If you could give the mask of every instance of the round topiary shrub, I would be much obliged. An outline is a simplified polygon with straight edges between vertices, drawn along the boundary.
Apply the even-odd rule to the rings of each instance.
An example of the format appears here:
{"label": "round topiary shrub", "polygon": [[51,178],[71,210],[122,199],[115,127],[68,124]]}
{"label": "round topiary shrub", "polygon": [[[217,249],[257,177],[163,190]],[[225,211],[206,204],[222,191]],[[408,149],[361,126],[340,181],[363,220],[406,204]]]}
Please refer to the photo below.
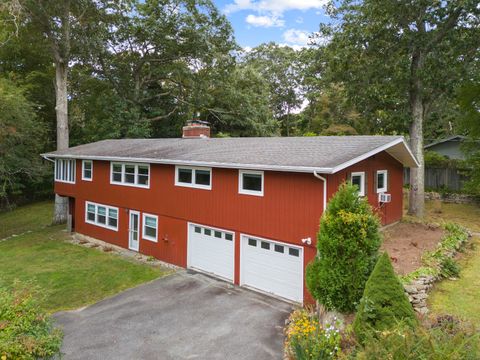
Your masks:
{"label": "round topiary shrub", "polygon": [[306,268],[306,283],[311,295],[329,310],[337,310],[341,312],[352,312],[356,307],[362,295],[367,280],[377,260],[380,243],[379,220],[366,200],[358,196],[358,187],[344,183],[329,202],[325,213],[321,218],[317,244],[318,256]]}
{"label": "round topiary shrub", "polygon": [[365,290],[362,298],[353,324],[353,328],[357,337],[361,343],[365,339],[367,334],[374,330],[381,331],[395,328],[400,322],[413,327],[418,322],[413,309],[406,295],[403,287],[395,274],[389,258],[388,254],[384,253],[379,259],[373,271],[366,284]]}

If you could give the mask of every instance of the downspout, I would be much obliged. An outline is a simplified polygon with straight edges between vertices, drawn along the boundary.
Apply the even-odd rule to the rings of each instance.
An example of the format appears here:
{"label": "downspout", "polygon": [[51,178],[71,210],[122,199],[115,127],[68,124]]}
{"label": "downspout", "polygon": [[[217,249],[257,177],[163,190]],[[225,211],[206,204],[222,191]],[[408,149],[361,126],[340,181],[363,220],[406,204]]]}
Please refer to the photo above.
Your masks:
{"label": "downspout", "polygon": [[[318,171],[314,171],[313,174],[315,177],[323,181],[324,185],[323,190],[323,209],[322,216],[323,216],[326,210],[327,198],[327,179],[324,177],[320,176],[317,172]],[[317,317],[319,322],[323,325],[325,325],[325,318],[326,310],[322,304],[317,300],[316,299],[316,303]],[[320,254],[319,253],[317,249],[317,252],[316,257],[318,258]]]}
{"label": "downspout", "polygon": [[324,177],[320,176],[317,172],[318,171],[314,171],[313,174],[315,177],[323,181],[324,182],[323,195],[323,213],[324,213],[326,209],[327,199],[327,179]]}

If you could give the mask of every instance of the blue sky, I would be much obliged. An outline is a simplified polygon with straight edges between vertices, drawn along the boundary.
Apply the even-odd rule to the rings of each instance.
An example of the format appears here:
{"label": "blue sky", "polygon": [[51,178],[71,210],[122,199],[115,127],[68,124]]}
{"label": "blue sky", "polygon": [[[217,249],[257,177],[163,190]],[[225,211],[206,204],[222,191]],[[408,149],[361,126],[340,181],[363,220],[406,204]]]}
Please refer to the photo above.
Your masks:
{"label": "blue sky", "polygon": [[235,31],[235,36],[238,43],[245,48],[249,48],[254,47],[262,43],[272,41],[298,48],[306,45],[308,41],[308,35],[313,32],[317,31],[321,22],[328,22],[329,18],[325,14],[323,7],[327,1],[325,0],[214,0],[217,6],[227,17],[231,23]]}

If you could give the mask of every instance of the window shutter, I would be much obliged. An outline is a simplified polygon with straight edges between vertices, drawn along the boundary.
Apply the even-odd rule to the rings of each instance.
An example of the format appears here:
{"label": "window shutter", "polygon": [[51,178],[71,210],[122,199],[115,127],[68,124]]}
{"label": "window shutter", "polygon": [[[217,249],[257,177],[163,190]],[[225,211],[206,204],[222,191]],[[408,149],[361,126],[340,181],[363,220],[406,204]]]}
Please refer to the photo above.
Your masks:
{"label": "window shutter", "polygon": [[[390,171],[387,170],[387,192],[390,192],[391,186],[390,188],[391,182],[391,180]],[[402,185],[403,187],[403,184]]]}
{"label": "window shutter", "polygon": [[364,196],[368,196],[369,192],[368,189],[368,173],[366,170],[364,173]]}

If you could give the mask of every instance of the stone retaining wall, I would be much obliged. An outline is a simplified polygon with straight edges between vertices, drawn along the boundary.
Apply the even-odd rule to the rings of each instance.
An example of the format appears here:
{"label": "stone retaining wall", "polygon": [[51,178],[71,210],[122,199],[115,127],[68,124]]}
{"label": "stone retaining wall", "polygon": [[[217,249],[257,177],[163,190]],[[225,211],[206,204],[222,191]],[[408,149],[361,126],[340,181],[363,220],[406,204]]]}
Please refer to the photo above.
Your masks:
{"label": "stone retaining wall", "polygon": [[433,285],[438,278],[434,276],[422,276],[403,286],[413,307],[416,312],[422,315],[428,314],[428,310],[426,301],[428,297],[428,292],[433,286]]}
{"label": "stone retaining wall", "polygon": [[425,200],[440,200],[447,203],[466,204],[478,204],[479,200],[475,197],[471,195],[454,193],[447,193],[443,195],[437,192],[425,192]]}

